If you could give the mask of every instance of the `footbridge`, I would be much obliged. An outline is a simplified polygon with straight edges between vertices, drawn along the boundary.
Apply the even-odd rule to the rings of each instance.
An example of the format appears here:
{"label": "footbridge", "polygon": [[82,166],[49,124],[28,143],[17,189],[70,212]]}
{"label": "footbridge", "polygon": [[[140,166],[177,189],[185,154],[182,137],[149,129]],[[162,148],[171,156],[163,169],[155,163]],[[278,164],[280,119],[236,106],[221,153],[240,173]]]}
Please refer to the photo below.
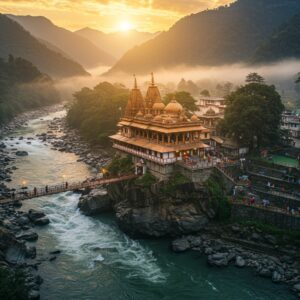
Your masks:
{"label": "footbridge", "polygon": [[30,190],[26,189],[22,189],[11,193],[11,197],[0,199],[0,205],[8,204],[12,204],[16,202],[27,200],[35,198],[57,194],[69,191],[74,191],[83,189],[88,188],[92,189],[101,186],[105,185],[109,185],[115,183],[127,181],[138,178],[140,175],[128,174],[127,175],[115,176],[108,177],[96,179],[96,178],[86,180],[82,182],[69,182],[71,183],[66,182],[61,184],[53,185],[47,185],[43,187],[35,187]]}

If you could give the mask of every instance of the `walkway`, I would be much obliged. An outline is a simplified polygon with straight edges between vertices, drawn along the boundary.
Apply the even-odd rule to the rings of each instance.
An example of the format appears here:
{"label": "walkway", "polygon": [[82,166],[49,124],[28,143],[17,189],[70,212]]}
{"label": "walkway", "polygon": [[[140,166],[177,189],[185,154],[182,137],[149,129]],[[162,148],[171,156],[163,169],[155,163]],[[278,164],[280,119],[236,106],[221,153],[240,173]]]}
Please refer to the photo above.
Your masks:
{"label": "walkway", "polygon": [[47,186],[40,188],[35,188],[31,190],[19,190],[12,194],[11,198],[0,199],[0,205],[13,203],[15,202],[27,200],[40,197],[52,195],[70,191],[78,190],[86,188],[94,188],[98,187],[102,185],[111,184],[119,182],[131,180],[139,177],[138,175],[131,174],[119,176],[109,177],[98,179],[86,180],[82,182],[76,182],[59,184],[57,185]]}

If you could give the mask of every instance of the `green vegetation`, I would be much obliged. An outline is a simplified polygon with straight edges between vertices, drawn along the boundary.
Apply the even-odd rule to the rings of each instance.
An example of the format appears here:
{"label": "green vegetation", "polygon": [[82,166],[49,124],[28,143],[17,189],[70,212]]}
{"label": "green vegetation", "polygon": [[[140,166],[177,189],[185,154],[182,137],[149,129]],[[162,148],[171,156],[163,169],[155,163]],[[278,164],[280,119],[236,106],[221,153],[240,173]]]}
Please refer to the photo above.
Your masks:
{"label": "green vegetation", "polygon": [[271,234],[277,237],[278,239],[279,244],[285,245],[288,244],[293,244],[299,246],[300,246],[300,233],[299,231],[287,230],[279,229],[278,227],[271,225],[262,223],[255,221],[240,221],[239,224],[246,227],[253,227],[258,230],[268,234]]}
{"label": "green vegetation", "polygon": [[67,121],[70,126],[78,129],[84,138],[93,143],[99,143],[103,145],[108,145],[108,136],[114,134],[117,130],[117,124],[126,105],[129,95],[129,91],[123,86],[119,84],[111,84],[107,82],[102,82],[92,89],[88,88],[84,88],[80,91],[74,94],[74,102],[70,105],[67,116]]}
{"label": "green vegetation", "polygon": [[[223,135],[229,136],[235,139],[241,145],[250,147],[250,149],[254,149],[256,147],[275,145],[280,141],[281,137],[280,125],[281,119],[281,115],[284,109],[280,96],[274,86],[270,86],[263,83],[263,79],[252,74],[252,80],[256,80],[255,82],[251,82],[241,87],[227,97],[228,105],[225,111],[225,118],[220,122],[219,127]],[[260,83],[257,82],[259,79]]]}
{"label": "green vegetation", "polygon": [[300,13],[299,13],[286,22],[276,30],[273,34],[261,47],[257,49],[253,59],[254,62],[265,62],[281,60],[283,58],[300,58],[300,46],[298,41],[300,40]]}
{"label": "green vegetation", "polygon": [[138,185],[148,188],[150,187],[157,182],[156,178],[149,172],[146,172],[146,174],[140,178],[139,178],[134,182]]}
{"label": "green vegetation", "polygon": [[201,95],[205,97],[210,97],[210,92],[206,89],[205,89],[201,91],[200,94]]}
{"label": "green vegetation", "polygon": [[231,206],[229,201],[227,195],[222,176],[218,173],[215,170],[205,183],[206,188],[207,188],[210,200],[211,206],[212,209],[216,212],[215,219],[215,220],[220,221],[225,221],[229,219],[231,215]]}
{"label": "green vegetation", "polygon": [[177,92],[168,94],[164,97],[164,101],[166,104],[170,102],[171,100],[175,98],[183,107],[190,111],[194,111],[198,109],[196,105],[196,101],[191,95],[189,92],[181,91],[179,92]]}
{"label": "green vegetation", "polygon": [[251,83],[264,84],[265,82],[264,78],[257,73],[251,73],[247,75],[246,79],[246,83],[250,84]]}
{"label": "green vegetation", "polygon": [[187,177],[182,174],[178,172],[174,172],[167,182],[162,188],[162,192],[168,194],[172,194],[180,185],[185,184],[190,182],[190,181]]}
{"label": "green vegetation", "polygon": [[0,299],[11,300],[24,300],[28,299],[27,294],[27,290],[25,286],[25,279],[24,274],[20,271],[10,271],[4,268],[0,268]]}
{"label": "green vegetation", "polygon": [[41,73],[33,64],[21,58],[15,58],[10,55],[7,62],[1,59],[0,60],[0,123],[6,122],[19,113],[28,110],[38,108],[42,106],[54,104],[60,100],[59,94],[55,89],[52,81],[50,77]]}
{"label": "green vegetation", "polygon": [[107,169],[110,175],[115,175],[132,173],[134,167],[132,161],[132,157],[129,155],[125,156],[127,157],[122,157],[118,155],[115,155],[111,162],[108,166]]}

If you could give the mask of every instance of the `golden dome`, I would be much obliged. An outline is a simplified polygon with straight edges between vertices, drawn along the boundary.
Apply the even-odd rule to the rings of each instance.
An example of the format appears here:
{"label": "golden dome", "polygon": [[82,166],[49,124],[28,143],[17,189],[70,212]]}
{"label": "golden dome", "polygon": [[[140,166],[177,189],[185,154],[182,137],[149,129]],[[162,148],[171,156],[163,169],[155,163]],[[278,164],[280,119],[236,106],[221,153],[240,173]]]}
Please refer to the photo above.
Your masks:
{"label": "golden dome", "polygon": [[194,114],[191,118],[191,121],[195,122],[193,121],[197,121],[200,119],[195,115]]}
{"label": "golden dome", "polygon": [[162,122],[163,119],[162,118],[160,115],[158,115],[154,117],[153,121],[160,122]]}
{"label": "golden dome", "polygon": [[179,103],[174,99],[175,100],[173,100],[166,106],[164,110],[165,110],[166,113],[171,114],[179,114],[183,112],[183,108],[181,104]]}
{"label": "golden dome", "polygon": [[158,111],[166,109],[165,108],[165,106],[163,102],[158,102],[154,103],[154,104],[152,108],[154,110],[158,110]]}

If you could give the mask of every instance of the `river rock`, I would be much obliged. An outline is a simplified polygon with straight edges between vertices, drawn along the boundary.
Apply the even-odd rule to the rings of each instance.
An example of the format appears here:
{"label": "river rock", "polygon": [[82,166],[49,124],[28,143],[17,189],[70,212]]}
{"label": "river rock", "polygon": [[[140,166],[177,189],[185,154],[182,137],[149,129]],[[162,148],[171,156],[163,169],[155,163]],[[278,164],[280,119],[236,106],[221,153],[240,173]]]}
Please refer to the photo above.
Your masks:
{"label": "river rock", "polygon": [[240,256],[236,256],[235,265],[236,266],[241,268],[245,266],[246,264],[245,260]]}
{"label": "river rock", "polygon": [[31,245],[26,245],[26,257],[29,258],[34,259],[36,256],[36,247]]}
{"label": "river rock", "polygon": [[28,241],[36,241],[38,239],[38,235],[37,233],[30,230],[31,231],[24,232],[16,236],[17,238],[18,239]]}
{"label": "river rock", "polygon": [[35,223],[36,220],[46,217],[45,213],[44,212],[32,209],[31,208],[28,212],[28,216],[31,221]]}
{"label": "river rock", "polygon": [[228,253],[214,253],[216,254],[209,255],[207,260],[209,265],[213,266],[222,267],[227,266],[229,261],[228,260]]}
{"label": "river rock", "polygon": [[48,225],[50,222],[49,218],[45,217],[41,217],[43,218],[36,219],[34,222],[35,225],[40,226]]}
{"label": "river rock", "polygon": [[279,272],[275,271],[274,271],[272,275],[272,281],[275,283],[277,283],[281,281],[282,280],[282,276]]}
{"label": "river rock", "polygon": [[81,211],[86,215],[94,215],[99,214],[104,212],[108,212],[112,211],[112,200],[109,196],[107,190],[101,189],[93,189],[89,194],[81,196],[79,200],[78,206]]}
{"label": "river rock", "polygon": [[179,238],[181,239],[177,239],[173,241],[171,247],[174,252],[183,252],[189,249],[190,247],[190,243],[187,238]]}
{"label": "river rock", "polygon": [[27,151],[17,151],[16,154],[18,156],[28,156],[29,155]]}

